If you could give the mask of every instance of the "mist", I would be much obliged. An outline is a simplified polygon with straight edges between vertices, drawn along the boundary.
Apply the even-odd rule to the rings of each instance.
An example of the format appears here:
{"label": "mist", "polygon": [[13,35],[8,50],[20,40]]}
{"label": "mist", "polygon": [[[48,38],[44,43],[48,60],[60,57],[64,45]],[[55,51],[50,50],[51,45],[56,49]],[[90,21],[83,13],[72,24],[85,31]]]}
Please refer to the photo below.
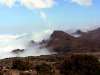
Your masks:
{"label": "mist", "polygon": [[[17,57],[15,56],[22,57],[29,56],[33,56],[48,55],[53,54],[53,52],[50,52],[47,48],[43,47],[41,47],[40,42],[43,40],[49,39],[50,36],[53,31],[49,30],[44,30],[46,31],[38,32],[27,33],[16,35],[0,35],[0,59],[12,57]],[[17,53],[19,54],[11,52],[14,50],[16,50],[17,49],[24,49],[24,51],[22,52]]]}
{"label": "mist", "polygon": [[[49,39],[51,34],[52,34],[55,29],[54,30],[50,29],[46,29],[46,30],[39,32],[35,32],[27,33],[12,35],[0,35],[0,59],[12,57],[22,57],[31,56],[35,56],[46,55],[55,54],[54,52],[50,52],[52,51],[46,48],[44,47],[46,46],[41,47],[43,46],[39,43],[43,40],[47,40]],[[76,37],[80,36],[76,34],[72,34],[77,30],[73,29],[75,30],[72,29],[68,29],[70,30],[63,30],[61,31],[65,31],[65,32],[70,34],[71,35],[75,37]],[[20,50],[24,49],[24,51],[22,52],[19,51],[18,53],[13,53],[12,51],[17,49],[21,49]],[[80,29],[81,30],[85,32],[86,32],[90,29],[87,28],[87,31],[85,28],[84,30]],[[93,26],[91,29],[92,31]]]}

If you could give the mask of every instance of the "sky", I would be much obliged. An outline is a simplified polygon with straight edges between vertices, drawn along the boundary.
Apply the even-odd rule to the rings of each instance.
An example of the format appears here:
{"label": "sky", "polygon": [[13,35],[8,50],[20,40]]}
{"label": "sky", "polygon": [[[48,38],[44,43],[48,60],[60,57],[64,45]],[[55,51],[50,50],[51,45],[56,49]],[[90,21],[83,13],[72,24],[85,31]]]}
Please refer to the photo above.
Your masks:
{"label": "sky", "polygon": [[[15,49],[26,49],[26,45],[31,41],[29,40],[34,40],[35,42],[39,42],[43,40],[44,39],[48,39],[50,36],[53,30],[59,30],[72,31],[75,29],[79,29],[88,30],[98,27],[100,27],[100,0],[0,0],[0,58],[11,57],[12,57],[12,55],[11,51]],[[32,52],[27,52],[25,53],[29,55],[31,53],[31,54],[40,55],[43,53],[47,53],[44,48],[42,53],[36,46],[36,48],[32,48]]]}
{"label": "sky", "polygon": [[90,27],[94,27],[98,25],[99,27],[100,23],[100,0],[0,0],[0,34],[20,34],[34,32],[39,32],[44,30],[57,29],[66,29],[64,30],[70,29]]}

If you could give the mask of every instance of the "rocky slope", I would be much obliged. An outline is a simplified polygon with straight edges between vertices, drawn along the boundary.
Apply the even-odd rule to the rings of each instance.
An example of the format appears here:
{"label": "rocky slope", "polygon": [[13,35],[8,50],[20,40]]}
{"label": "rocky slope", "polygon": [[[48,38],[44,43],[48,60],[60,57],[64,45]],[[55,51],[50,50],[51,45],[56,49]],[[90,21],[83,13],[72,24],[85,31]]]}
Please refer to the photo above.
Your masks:
{"label": "rocky slope", "polygon": [[59,53],[70,52],[75,52],[73,51],[77,52],[76,51],[82,52],[80,51],[87,52],[91,52],[100,51],[100,38],[99,40],[100,36],[100,28],[90,31],[82,33],[81,35],[81,32],[79,37],[75,37],[63,31],[54,31],[51,35],[49,39],[50,40],[46,40],[44,43],[46,44],[46,47],[54,51]]}

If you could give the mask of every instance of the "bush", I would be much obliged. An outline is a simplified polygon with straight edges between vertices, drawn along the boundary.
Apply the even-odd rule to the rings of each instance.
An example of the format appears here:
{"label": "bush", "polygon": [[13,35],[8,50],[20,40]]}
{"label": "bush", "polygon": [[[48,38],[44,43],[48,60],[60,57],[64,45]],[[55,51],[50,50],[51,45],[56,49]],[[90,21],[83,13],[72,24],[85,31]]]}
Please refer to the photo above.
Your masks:
{"label": "bush", "polygon": [[30,61],[25,61],[19,60],[15,59],[17,60],[14,60],[12,65],[12,69],[25,70],[30,70],[32,68],[32,64],[30,63],[28,62]]}
{"label": "bush", "polygon": [[52,75],[52,71],[51,73],[52,67],[49,65],[44,63],[40,65],[38,65],[36,66],[37,74],[40,75]]}
{"label": "bush", "polygon": [[0,75],[3,75],[3,73],[4,72],[0,71]]}
{"label": "bush", "polygon": [[99,67],[100,64],[97,58],[93,56],[89,55],[72,55],[71,57],[66,59],[65,57],[65,60],[61,63],[60,68],[60,73],[63,75],[100,75],[100,65]]}

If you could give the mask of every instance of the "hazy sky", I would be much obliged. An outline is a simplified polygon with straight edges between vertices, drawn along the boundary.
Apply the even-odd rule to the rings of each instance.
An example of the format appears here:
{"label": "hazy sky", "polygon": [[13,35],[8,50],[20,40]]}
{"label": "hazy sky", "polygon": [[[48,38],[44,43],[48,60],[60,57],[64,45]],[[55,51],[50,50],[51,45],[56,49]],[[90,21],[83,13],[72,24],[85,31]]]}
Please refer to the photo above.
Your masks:
{"label": "hazy sky", "polygon": [[55,29],[56,28],[61,29],[65,29],[80,28],[88,26],[97,25],[99,25],[100,23],[100,0],[0,0],[0,34],[8,34],[25,33],[30,32],[39,31],[51,28],[51,27]]}

